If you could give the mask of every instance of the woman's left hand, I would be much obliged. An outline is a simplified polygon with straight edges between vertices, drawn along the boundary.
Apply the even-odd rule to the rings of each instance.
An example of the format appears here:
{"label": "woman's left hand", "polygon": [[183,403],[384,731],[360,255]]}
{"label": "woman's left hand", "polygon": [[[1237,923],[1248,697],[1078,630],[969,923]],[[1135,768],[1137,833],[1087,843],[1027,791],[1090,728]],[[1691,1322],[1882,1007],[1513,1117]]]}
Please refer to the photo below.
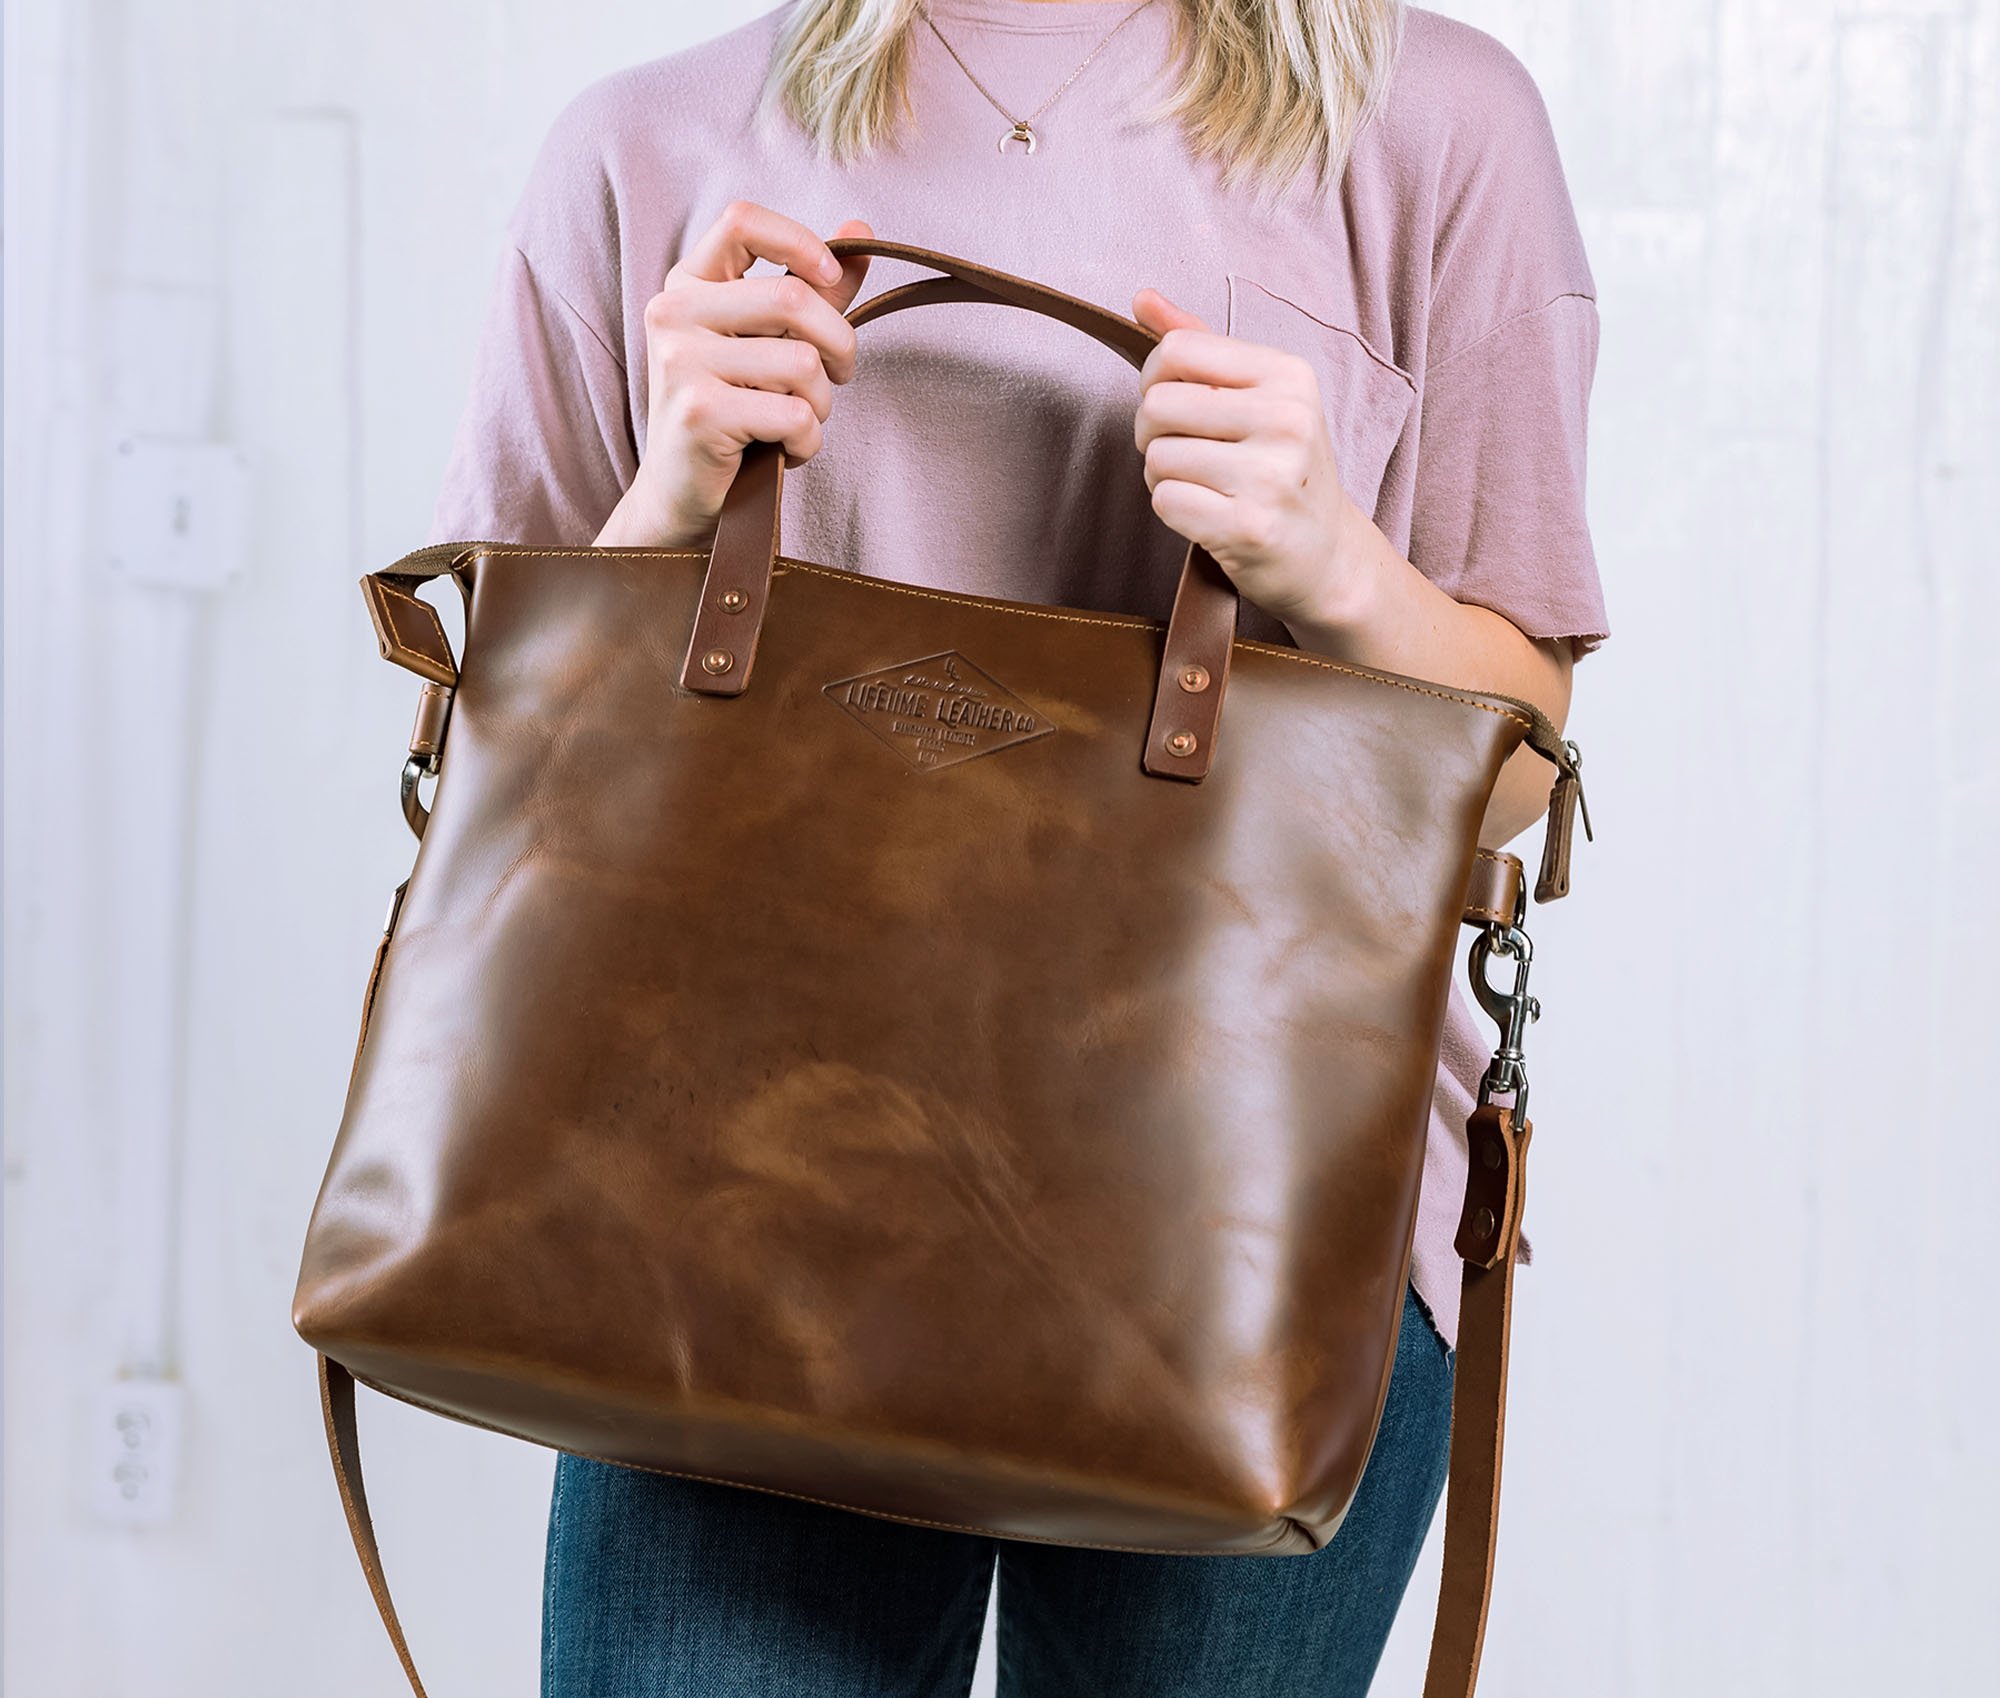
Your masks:
{"label": "woman's left hand", "polygon": [[1141,367],[1142,394],[1134,424],[1154,510],[1172,530],[1207,549],[1245,597],[1275,617],[1332,626],[1348,623],[1365,600],[1363,555],[1344,546],[1362,515],[1343,489],[1315,373],[1307,360],[1279,349],[1215,332],[1151,287],[1135,295],[1135,318],[1162,337]]}
{"label": "woman's left hand", "polygon": [[[1304,359],[1273,347],[1216,333],[1151,287],[1134,296],[1135,318],[1161,338],[1141,366],[1142,393],[1134,429],[1155,511],[1173,530],[1207,549],[1245,597],[1283,622],[1299,646],[1349,663],[1533,700],[1561,726],[1567,713],[1573,652],[1569,638],[1531,638],[1504,616],[1480,605],[1458,602],[1417,569],[1343,490],[1314,370]],[[1539,757],[1524,747],[1509,758],[1494,791],[1480,841],[1497,848],[1538,819],[1548,800],[1548,774]]]}

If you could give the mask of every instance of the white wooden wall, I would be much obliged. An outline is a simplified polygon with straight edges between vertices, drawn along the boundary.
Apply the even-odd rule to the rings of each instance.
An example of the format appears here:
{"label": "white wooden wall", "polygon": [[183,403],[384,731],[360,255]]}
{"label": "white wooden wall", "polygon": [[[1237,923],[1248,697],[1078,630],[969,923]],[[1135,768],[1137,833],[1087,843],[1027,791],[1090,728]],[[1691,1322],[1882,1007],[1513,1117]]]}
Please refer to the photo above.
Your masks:
{"label": "white wooden wall", "polygon": [[[1580,855],[1575,897],[1541,916],[1533,1269],[1522,1276],[1504,1549],[1485,1689],[1496,1698],[1989,1691],[2000,1652],[1993,1537],[2000,1506],[1990,1249],[2000,1197],[1995,971],[2000,812],[1992,654],[2000,597],[2000,0],[1451,0],[1527,60],[1554,112],[1600,287],[1604,334],[1594,413],[1591,508],[1617,636],[1582,672],[1576,713],[1600,840]],[[758,6],[528,0],[8,0],[6,8],[6,1684],[23,1698],[331,1698],[398,1687],[343,1531],[320,1442],[310,1357],[287,1324],[299,1239],[337,1116],[365,963],[385,898],[411,853],[390,792],[412,698],[377,662],[352,580],[422,538],[505,218],[547,117],[586,79],[746,19]],[[369,1399],[363,1416],[387,1557],[435,1693],[533,1693],[547,1454]],[[249,544],[227,582],[191,584],[119,554],[111,464],[123,439],[148,463],[243,456]],[[105,1396],[180,1388],[179,1488],[161,1525],[104,1523]],[[1434,1569],[1426,1563],[1377,1690],[1415,1692]]]}

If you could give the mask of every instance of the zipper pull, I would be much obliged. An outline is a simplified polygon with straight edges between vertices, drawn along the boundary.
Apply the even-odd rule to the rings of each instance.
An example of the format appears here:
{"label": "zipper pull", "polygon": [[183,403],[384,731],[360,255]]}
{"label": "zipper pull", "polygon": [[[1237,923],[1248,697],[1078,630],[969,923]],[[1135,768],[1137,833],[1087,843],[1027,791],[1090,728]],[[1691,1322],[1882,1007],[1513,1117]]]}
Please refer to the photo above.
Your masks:
{"label": "zipper pull", "polygon": [[1554,901],[1567,894],[1570,887],[1570,862],[1576,816],[1581,812],[1586,840],[1595,840],[1581,781],[1581,753],[1574,741],[1566,740],[1561,744],[1568,761],[1560,769],[1550,794],[1550,803],[1545,829],[1544,847],[1535,890],[1536,902]]}
{"label": "zipper pull", "polygon": [[1576,789],[1576,800],[1587,841],[1594,842],[1594,835],[1586,798],[1581,781],[1582,752],[1575,741],[1564,739],[1563,748],[1569,759],[1571,777]]}

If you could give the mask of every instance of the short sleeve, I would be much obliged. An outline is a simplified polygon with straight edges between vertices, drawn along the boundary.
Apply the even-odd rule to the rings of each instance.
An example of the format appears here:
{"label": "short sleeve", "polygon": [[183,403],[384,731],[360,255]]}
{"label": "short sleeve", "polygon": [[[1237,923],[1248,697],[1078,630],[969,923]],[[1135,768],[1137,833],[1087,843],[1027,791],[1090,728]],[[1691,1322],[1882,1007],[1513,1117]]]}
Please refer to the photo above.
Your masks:
{"label": "short sleeve", "polygon": [[1468,26],[1438,20],[1421,35],[1434,83],[1427,109],[1445,130],[1437,158],[1409,559],[1454,599],[1491,608],[1534,638],[1568,638],[1578,656],[1596,648],[1609,632],[1586,514],[1585,487],[1587,415],[1600,338],[1596,289],[1547,106],[1527,66],[1498,40]]}
{"label": "short sleeve", "polygon": [[1580,294],[1566,294],[1505,321],[1428,372],[1423,392],[1411,534],[1411,563],[1455,599],[1487,607],[1509,619],[1531,638],[1570,638],[1573,654],[1590,653],[1608,636],[1608,622],[1586,512],[1586,416],[1599,339],[1595,300]]}
{"label": "short sleeve", "polygon": [[540,281],[526,255],[510,242],[503,255],[476,350],[470,392],[459,420],[435,508],[429,541],[496,540],[547,546],[589,546],[637,472],[623,367],[574,308]]}

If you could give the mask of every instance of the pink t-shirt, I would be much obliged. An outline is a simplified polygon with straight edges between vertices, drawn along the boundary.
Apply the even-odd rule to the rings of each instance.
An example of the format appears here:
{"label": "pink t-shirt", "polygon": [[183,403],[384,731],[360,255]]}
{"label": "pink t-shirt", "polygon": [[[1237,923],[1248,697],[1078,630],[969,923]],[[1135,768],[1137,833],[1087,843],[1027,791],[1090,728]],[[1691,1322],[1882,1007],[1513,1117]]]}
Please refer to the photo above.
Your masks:
{"label": "pink t-shirt", "polygon": [[[590,545],[638,468],[646,433],[644,307],[682,251],[737,197],[767,205],[826,235],[853,216],[884,237],[953,253],[1036,279],[1129,316],[1134,291],[1149,283],[1214,328],[1303,355],[1316,371],[1345,487],[1415,566],[1454,597],[1499,611],[1528,633],[1592,649],[1608,631],[1584,505],[1586,407],[1598,343],[1594,287],[1545,108],[1528,71],[1497,39],[1434,13],[1412,8],[1387,104],[1358,140],[1339,195],[1316,205],[1306,184],[1266,210],[1187,154],[1176,129],[1137,116],[1167,86],[1168,0],[1153,0],[1036,121],[1038,151],[995,148],[1008,125],[920,19],[910,37],[914,131],[847,171],[818,160],[796,125],[752,121],[782,7],[702,45],[608,74],[576,94],[551,125],[512,221],[429,538]],[[836,388],[822,451],[784,480],[782,551],[887,578],[973,593],[1166,617],[1186,545],[1153,515],[1133,432],[1137,372],[1066,325],[990,304],[950,303],[893,316],[861,330],[855,379]],[[1133,0],[931,0],[938,27],[1010,109],[1029,112],[1066,78]],[[1431,1124],[1411,1278],[1448,1340],[1456,1338],[1459,1268],[1451,1244],[1464,1183],[1464,1121],[1492,1036],[1455,988]],[[873,258],[859,299],[926,273],[904,262]],[[1284,624],[1245,601],[1242,636],[1290,644]]]}

